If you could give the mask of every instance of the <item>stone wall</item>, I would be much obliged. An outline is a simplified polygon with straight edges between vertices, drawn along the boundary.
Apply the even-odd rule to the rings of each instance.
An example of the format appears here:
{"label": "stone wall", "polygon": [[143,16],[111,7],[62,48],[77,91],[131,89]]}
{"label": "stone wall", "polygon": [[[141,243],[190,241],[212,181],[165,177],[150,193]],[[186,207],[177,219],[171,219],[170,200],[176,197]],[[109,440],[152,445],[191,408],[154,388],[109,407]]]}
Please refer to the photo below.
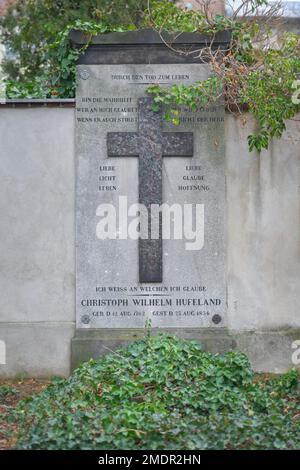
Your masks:
{"label": "stone wall", "polygon": [[70,342],[73,335],[74,321],[74,197],[74,108],[19,108],[12,109],[0,107],[0,138],[1,146],[0,169],[1,178],[0,197],[1,213],[0,236],[0,290],[1,294],[0,329],[0,339],[6,342],[6,365],[0,365],[0,375],[10,375],[25,373],[35,375],[68,374],[70,361]]}
{"label": "stone wall", "polygon": [[[205,4],[206,3],[202,1],[204,0],[181,0],[176,2],[176,5],[188,9],[198,10],[202,11]],[[217,14],[224,14],[225,8],[225,1],[223,0],[211,0],[209,6],[209,11],[212,15]]]}
{"label": "stone wall", "polygon": [[[0,106],[0,140],[1,144],[0,171],[1,184],[0,189],[1,218],[0,229],[0,340],[6,345],[6,365],[0,364],[0,376],[23,374],[38,376],[69,374],[71,339],[74,334],[75,309],[74,302],[75,289],[74,222],[75,181],[74,166],[74,109],[62,107],[18,107]],[[272,143],[268,152],[248,154],[246,138],[255,125],[248,116],[237,118],[227,114],[226,121],[227,248],[228,282],[228,314],[229,328],[236,345],[248,353],[256,370],[282,371],[292,367],[292,341],[300,338],[300,318],[299,311],[300,289],[300,154],[299,149],[300,123],[292,120],[283,138]]]}

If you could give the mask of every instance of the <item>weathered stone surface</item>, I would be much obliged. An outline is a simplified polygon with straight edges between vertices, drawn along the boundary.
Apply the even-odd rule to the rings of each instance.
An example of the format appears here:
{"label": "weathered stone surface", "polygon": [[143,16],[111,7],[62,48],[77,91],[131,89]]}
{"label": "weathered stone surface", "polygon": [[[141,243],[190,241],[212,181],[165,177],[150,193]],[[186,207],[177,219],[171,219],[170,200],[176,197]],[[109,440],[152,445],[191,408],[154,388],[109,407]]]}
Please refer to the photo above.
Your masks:
{"label": "weathered stone surface", "polygon": [[75,285],[74,234],[75,203],[74,166],[74,109],[58,108],[47,109],[47,107],[4,109],[0,107],[0,127],[1,157],[0,170],[1,178],[0,195],[1,213],[0,236],[0,284],[1,302],[0,321],[9,323],[26,322],[74,322],[75,316],[74,289]]}
{"label": "weathered stone surface", "polygon": [[[81,47],[89,42],[89,46],[81,56],[79,60],[79,64],[157,64],[200,63],[204,60],[199,56],[199,48],[209,46],[210,44],[213,50],[228,49],[231,34],[228,30],[215,34],[211,45],[211,37],[197,33],[171,33],[163,32],[159,33],[151,29],[146,30],[130,31],[119,33],[111,33],[94,36],[91,41],[82,31],[71,31],[70,39],[77,47]],[[172,47],[166,47],[164,41]],[[195,50],[195,54],[190,53]]]}
{"label": "weathered stone surface", "polygon": [[[224,158],[224,108],[218,104],[192,113],[184,110],[179,127],[163,122],[159,113],[153,113],[150,99],[145,93],[149,83],[192,83],[208,76],[210,72],[209,66],[196,64],[142,65],[122,65],[80,65],[76,115],[77,151],[77,327],[82,328],[142,328],[149,319],[155,327],[224,327],[226,323],[226,307],[224,225],[225,179]],[[186,227],[181,226],[184,232],[181,238],[173,235],[173,226],[170,221],[171,239],[126,239],[121,228],[116,226],[117,239],[97,239],[96,233],[101,203],[111,204],[117,211],[117,221],[125,215],[128,209],[120,207],[120,198],[127,196],[128,207],[141,202],[148,209],[153,205],[167,204],[169,208],[177,204],[184,214],[181,224],[189,217],[184,211],[188,205],[195,214],[196,204],[204,213],[204,221],[197,226],[197,236],[201,237],[204,230],[204,247],[199,240],[198,250],[185,249],[188,243]],[[141,98],[146,105],[138,110]],[[176,216],[170,211],[170,220]],[[104,179],[105,185],[96,182]]]}

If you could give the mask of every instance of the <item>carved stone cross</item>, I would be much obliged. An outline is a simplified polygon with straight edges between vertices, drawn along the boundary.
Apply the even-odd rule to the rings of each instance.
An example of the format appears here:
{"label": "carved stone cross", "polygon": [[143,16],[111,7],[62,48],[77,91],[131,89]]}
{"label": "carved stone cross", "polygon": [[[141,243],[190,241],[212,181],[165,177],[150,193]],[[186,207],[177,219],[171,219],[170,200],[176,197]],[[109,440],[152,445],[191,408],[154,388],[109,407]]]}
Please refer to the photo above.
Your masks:
{"label": "carved stone cross", "polygon": [[[148,211],[148,234],[151,235],[151,221],[150,212],[152,204],[162,205],[162,157],[193,157],[193,133],[187,132],[162,132],[162,113],[152,111],[153,102],[152,98],[146,97],[138,99],[138,132],[111,132],[107,134],[107,149],[109,157],[139,157],[139,203],[144,205]],[[162,282],[162,222],[160,216],[159,227],[159,239],[153,239],[139,239],[139,281],[145,283]]]}

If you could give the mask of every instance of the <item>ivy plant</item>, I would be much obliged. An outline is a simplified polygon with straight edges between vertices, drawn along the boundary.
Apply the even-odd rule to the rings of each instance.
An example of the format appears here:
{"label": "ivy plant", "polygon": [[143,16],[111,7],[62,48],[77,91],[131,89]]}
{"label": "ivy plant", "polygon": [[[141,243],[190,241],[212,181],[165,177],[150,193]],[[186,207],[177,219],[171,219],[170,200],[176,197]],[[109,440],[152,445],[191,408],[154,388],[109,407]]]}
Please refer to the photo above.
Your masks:
{"label": "ivy plant", "polygon": [[296,369],[277,377],[258,377],[254,375],[247,357],[239,351],[231,351],[223,355],[214,355],[203,351],[198,343],[163,334],[156,336],[146,334],[145,338],[102,358],[84,363],[67,379],[55,379],[50,386],[39,394],[21,401],[10,419],[17,422],[19,429],[17,449],[123,449],[178,449],[186,450],[209,449],[300,449],[300,399],[299,374]]}

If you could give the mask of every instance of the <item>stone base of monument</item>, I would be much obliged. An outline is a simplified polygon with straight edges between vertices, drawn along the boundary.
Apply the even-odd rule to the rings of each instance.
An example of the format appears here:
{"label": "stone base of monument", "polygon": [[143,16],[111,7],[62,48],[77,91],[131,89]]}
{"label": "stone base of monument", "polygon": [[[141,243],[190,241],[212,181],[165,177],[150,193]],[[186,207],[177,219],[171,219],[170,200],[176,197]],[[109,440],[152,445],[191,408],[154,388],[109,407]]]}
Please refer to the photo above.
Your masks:
{"label": "stone base of monument", "polygon": [[[162,332],[171,334],[186,339],[199,341],[204,350],[216,354],[222,354],[228,351],[236,349],[245,353],[249,358],[255,372],[268,372],[281,373],[290,369],[293,365],[293,352],[296,356],[296,351],[293,347],[293,342],[300,338],[300,329],[292,329],[268,331],[235,331],[224,328],[156,328],[152,328],[150,334],[154,335]],[[77,331],[75,336],[72,340],[72,351],[71,362],[72,370],[79,366],[82,362],[92,359],[96,359],[106,354],[112,353],[118,348],[145,337],[146,329],[82,329]]]}

